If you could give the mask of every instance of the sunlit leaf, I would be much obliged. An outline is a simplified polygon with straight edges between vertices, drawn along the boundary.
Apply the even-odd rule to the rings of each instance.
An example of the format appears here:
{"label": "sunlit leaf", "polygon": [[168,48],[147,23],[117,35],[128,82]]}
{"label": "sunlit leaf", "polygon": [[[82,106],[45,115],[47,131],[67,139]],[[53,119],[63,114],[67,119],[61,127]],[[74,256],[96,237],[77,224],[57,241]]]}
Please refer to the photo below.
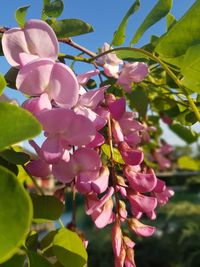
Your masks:
{"label": "sunlit leaf", "polygon": [[148,29],[157,22],[168,14],[172,7],[172,0],[159,0],[147,16],[138,29],[131,42],[132,43],[137,43],[144,33]]}
{"label": "sunlit leaf", "polygon": [[5,103],[0,103],[0,133],[1,131],[0,140],[0,150],[8,146],[24,140],[30,138],[31,138],[39,134],[41,130],[41,127],[37,120],[34,118],[32,114],[22,108],[16,106],[11,104]]}
{"label": "sunlit leaf", "polygon": [[132,6],[130,8],[124,17],[119,26],[117,30],[114,34],[114,36],[111,44],[117,46],[122,45],[124,43],[125,39],[125,34],[128,21],[128,20],[130,17],[132,15],[139,9],[140,5],[140,0],[136,0]]}
{"label": "sunlit leaf", "polygon": [[60,217],[64,210],[64,206],[62,202],[57,198],[54,196],[47,195],[43,196],[35,194],[31,194],[32,201],[33,203],[34,215],[34,219],[56,220]]}
{"label": "sunlit leaf", "polygon": [[[124,164],[124,160],[123,160],[121,155],[118,149],[117,148],[113,148],[113,157],[115,162],[122,164]],[[108,144],[105,144],[101,146],[101,148],[108,158],[111,158],[111,154],[110,147]]]}
{"label": "sunlit leaf", "polygon": [[26,23],[26,16],[28,9],[30,6],[29,4],[28,6],[24,6],[17,9],[15,13],[15,18],[20,27],[23,28],[25,23]]}
{"label": "sunlit leaf", "polygon": [[28,194],[19,182],[14,174],[3,167],[0,167],[0,263],[1,263],[12,257],[19,247],[23,244],[30,227],[32,219],[33,212],[31,200]]}
{"label": "sunlit leaf", "polygon": [[182,169],[194,170],[195,172],[195,170],[198,171],[199,169],[199,165],[197,161],[188,156],[183,156],[179,158],[178,159],[178,167]]}
{"label": "sunlit leaf", "polygon": [[63,266],[68,267],[68,266],[73,267],[84,267],[87,261],[87,253],[85,249],[82,241],[76,233],[71,231],[67,229],[61,228],[55,236],[53,242],[53,250],[58,260]]}
{"label": "sunlit leaf", "polygon": [[0,96],[3,92],[3,91],[5,88],[7,84],[5,79],[3,75],[0,73]]}
{"label": "sunlit leaf", "polygon": [[51,25],[57,36],[59,38],[71,37],[84,34],[89,33],[93,31],[93,27],[85,22],[79,19],[64,19],[62,20],[54,21]]}
{"label": "sunlit leaf", "polygon": [[184,15],[160,40],[155,50],[163,60],[176,65],[182,61],[183,57],[187,50],[190,46],[200,44],[200,20],[196,18],[198,18],[200,11],[200,1],[196,1],[194,4]]}

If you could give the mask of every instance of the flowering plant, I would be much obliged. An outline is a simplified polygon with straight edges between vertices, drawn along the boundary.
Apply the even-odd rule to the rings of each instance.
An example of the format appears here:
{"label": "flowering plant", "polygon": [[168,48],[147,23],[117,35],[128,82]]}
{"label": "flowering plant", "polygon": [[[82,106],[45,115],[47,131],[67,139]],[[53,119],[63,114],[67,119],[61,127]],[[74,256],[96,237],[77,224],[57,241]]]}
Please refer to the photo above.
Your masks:
{"label": "flowering plant", "polygon": [[[0,116],[2,120],[2,139],[0,143],[2,164],[0,171],[2,177],[1,186],[1,208],[8,204],[8,212],[0,212],[0,228],[3,235],[0,239],[0,262],[12,261],[16,257],[20,257],[22,267],[27,256],[30,266],[87,266],[87,238],[81,235],[76,223],[75,210],[76,193],[83,195],[85,200],[85,213],[89,215],[97,228],[103,228],[112,223],[112,244],[116,267],[135,267],[134,252],[134,236],[147,237],[154,234],[155,227],[145,224],[142,219],[156,220],[156,208],[160,205],[165,205],[174,193],[164,182],[156,176],[156,170],[162,171],[171,168],[171,160],[170,155],[173,150],[172,146],[160,138],[159,117],[177,134],[190,143],[197,141],[198,135],[186,127],[200,120],[198,108],[199,100],[197,85],[199,76],[194,74],[194,68],[188,68],[185,61],[199,49],[199,45],[195,43],[197,36],[182,40],[185,45],[177,53],[177,45],[180,41],[176,39],[175,31],[179,33],[193,14],[200,9],[198,1],[178,24],[172,19],[167,33],[143,48],[122,47],[114,48],[123,44],[126,25],[130,16],[139,8],[140,1],[134,2],[115,33],[111,44],[105,43],[97,54],[75,43],[70,37],[92,31],[92,27],[80,20],[55,20],[63,11],[63,1],[44,1],[43,20],[32,19],[25,22],[26,7],[19,8],[15,13],[20,28],[1,28],[3,54],[11,67],[5,77],[1,77],[2,91],[6,84],[17,89],[27,97],[21,108],[10,104],[0,103]],[[137,31],[131,43],[136,43],[145,30],[169,13],[172,1],[160,0]],[[42,240],[38,239],[38,233],[30,230],[32,220],[37,223],[42,220],[59,220],[61,228],[47,233]],[[60,219],[65,206],[65,195],[72,191],[74,206],[71,223],[66,227]],[[91,71],[83,73],[76,73],[65,63],[65,59],[91,64]],[[36,152],[36,156],[30,156],[18,149],[14,144],[25,139],[29,139],[29,143]],[[84,56],[73,56],[59,52],[59,41],[83,52]],[[43,130],[42,144],[38,144],[33,138]],[[170,40],[175,41],[168,55],[167,50]],[[47,193],[53,182],[51,194]],[[190,64],[195,66],[196,62],[191,60]],[[20,225],[16,224],[16,214]],[[124,231],[124,227],[128,227],[129,231]],[[181,55],[181,60],[176,59]]]}

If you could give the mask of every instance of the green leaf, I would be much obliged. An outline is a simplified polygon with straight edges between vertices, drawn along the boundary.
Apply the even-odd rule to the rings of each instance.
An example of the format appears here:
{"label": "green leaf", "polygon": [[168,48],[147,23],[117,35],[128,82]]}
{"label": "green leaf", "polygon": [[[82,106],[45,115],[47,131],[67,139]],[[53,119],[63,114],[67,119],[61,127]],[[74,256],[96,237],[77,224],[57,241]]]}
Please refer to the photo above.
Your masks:
{"label": "green leaf", "polygon": [[198,18],[200,11],[200,1],[196,1],[194,4],[184,15],[165,35],[161,38],[155,50],[159,55],[162,59],[172,64],[177,65],[177,61],[181,61],[184,55],[189,47],[200,43],[200,20],[196,18]]}
{"label": "green leaf", "polygon": [[167,31],[169,31],[175,24],[177,22],[174,16],[170,13],[168,13],[166,17],[166,21]]}
{"label": "green leaf", "polygon": [[184,169],[198,171],[199,169],[199,165],[197,161],[193,159],[188,156],[183,156],[179,158],[178,161],[178,166],[180,169]]}
{"label": "green leaf", "polygon": [[199,70],[200,62],[200,44],[194,46],[192,46],[188,49],[186,53],[183,61],[181,65],[181,73],[182,73],[184,77],[182,80],[182,84],[188,88],[196,92],[200,93],[200,68]]}
{"label": "green leaf", "polygon": [[18,74],[19,70],[15,68],[14,69],[13,67],[9,69],[7,73],[6,73],[4,77],[7,83],[7,86],[13,89],[16,89],[16,78]]}
{"label": "green leaf", "polygon": [[53,242],[53,250],[59,262],[65,266],[66,267],[80,267],[85,266],[85,265],[87,261],[87,253],[85,249],[82,241],[76,233],[71,231],[67,229],[61,228],[55,236]]}
{"label": "green leaf", "polygon": [[118,46],[123,44],[125,40],[125,36],[126,28],[128,21],[128,20],[130,17],[132,15],[139,9],[140,5],[140,0],[136,0],[130,8],[124,17],[119,26],[117,30],[114,34],[114,36],[111,44],[115,46]]}
{"label": "green leaf", "polygon": [[1,152],[0,151],[0,156],[9,162],[13,164],[19,165],[23,165],[29,161],[30,159],[29,155],[23,152],[17,152],[13,150],[9,149],[7,149],[5,150]]}
{"label": "green leaf", "polygon": [[2,166],[9,170],[15,174],[17,176],[19,171],[18,170],[18,166],[16,166],[16,165],[9,162],[1,157],[0,158],[0,166]]}
{"label": "green leaf", "polygon": [[62,13],[64,8],[64,4],[62,0],[55,0],[53,1],[46,1],[46,3],[44,3],[44,5],[43,12],[46,16],[55,18],[59,17]]}
{"label": "green leaf", "polygon": [[39,134],[41,131],[41,127],[37,120],[34,118],[32,114],[22,108],[16,106],[11,104],[5,103],[0,103],[0,133],[1,131],[0,140],[0,150],[8,146],[24,140],[32,138]]}
{"label": "green leaf", "polygon": [[7,84],[5,79],[3,75],[0,73],[0,95],[2,95],[3,91],[5,88]]}
{"label": "green leaf", "polygon": [[149,57],[141,52],[137,51],[139,52],[128,50],[120,50],[115,52],[117,56],[118,57],[123,60],[130,61],[136,61],[136,59],[142,59],[144,62],[144,59],[149,59]]}
{"label": "green leaf", "polygon": [[0,167],[0,263],[4,262],[13,256],[20,246],[23,244],[27,234],[28,234],[32,219],[33,212],[31,200],[29,196],[25,190],[19,182],[14,174],[3,167]]}
{"label": "green leaf", "polygon": [[64,20],[54,21],[51,25],[51,26],[55,32],[58,38],[62,38],[71,37],[88,33],[93,31],[93,27],[90,25],[79,19],[62,19]]}
{"label": "green leaf", "polygon": [[39,254],[35,252],[31,251],[28,251],[29,265],[29,267],[53,267],[53,265],[47,260]]}
{"label": "green leaf", "polygon": [[29,235],[26,240],[26,244],[25,242],[26,247],[28,250],[37,251],[38,247],[38,235],[39,233],[35,231],[31,231],[29,234]]}
{"label": "green leaf", "polygon": [[198,134],[197,134],[193,131],[188,128],[183,126],[180,124],[175,123],[175,124],[170,125],[169,128],[177,135],[183,140],[189,144],[193,143],[193,142],[197,141],[198,137]]}
{"label": "green leaf", "polygon": [[157,3],[147,16],[136,32],[131,42],[132,43],[136,44],[142,36],[147,29],[148,29],[157,22],[168,14],[172,7],[172,0],[159,0]]}
{"label": "green leaf", "polygon": [[32,202],[33,202],[34,214],[34,219],[56,220],[61,216],[64,210],[64,206],[62,202],[57,198],[54,196],[47,195],[43,196],[35,194],[31,194]]}
{"label": "green leaf", "polygon": [[15,13],[15,18],[20,27],[23,28],[25,23],[26,23],[26,16],[28,9],[30,6],[29,4],[28,6],[24,6],[17,9]]}
{"label": "green leaf", "polygon": [[[114,161],[117,163],[124,164],[124,161],[118,149],[117,148],[113,148],[113,153]],[[111,158],[111,154],[110,147],[108,144],[105,144],[101,146],[102,151],[104,152],[109,159]]]}
{"label": "green leaf", "polygon": [[26,255],[16,255],[18,254],[14,255],[11,259],[0,265],[2,267],[20,267],[24,266],[25,256]]}
{"label": "green leaf", "polygon": [[148,103],[148,97],[146,91],[140,86],[136,86],[130,94],[126,94],[126,98],[128,99],[128,103],[130,108],[133,109],[135,108],[138,112],[141,117],[145,117],[146,113],[147,113]]}

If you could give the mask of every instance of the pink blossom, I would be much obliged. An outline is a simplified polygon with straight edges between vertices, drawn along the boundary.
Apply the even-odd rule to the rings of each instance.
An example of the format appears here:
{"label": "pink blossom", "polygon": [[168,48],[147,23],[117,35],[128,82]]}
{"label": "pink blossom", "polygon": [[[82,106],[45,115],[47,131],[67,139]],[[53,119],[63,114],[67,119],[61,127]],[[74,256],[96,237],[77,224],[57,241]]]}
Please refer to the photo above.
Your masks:
{"label": "pink blossom", "polygon": [[19,28],[13,28],[7,31],[3,34],[2,41],[2,45],[5,57],[11,66],[16,67],[21,67],[33,60],[37,58],[47,58],[51,59],[55,61],[58,55],[58,42],[55,34],[51,27],[45,22],[41,20],[32,19],[25,24],[23,29]]}
{"label": "pink blossom", "polygon": [[[116,56],[116,53],[112,52],[113,53],[109,53],[101,57],[97,60],[104,68],[104,72],[107,76],[111,77],[118,78],[119,66],[121,64],[123,64],[123,61]],[[112,48],[108,43],[104,43],[103,47],[101,49],[101,53],[105,52],[112,49]]]}
{"label": "pink blossom", "polygon": [[136,219],[134,218],[132,218],[128,220],[128,224],[130,228],[134,231],[137,236],[148,237],[154,234],[155,230],[155,227],[154,227],[147,225],[146,225],[142,223]]}
{"label": "pink blossom", "polygon": [[137,149],[134,149],[129,146],[126,142],[121,142],[119,145],[119,150],[123,159],[125,163],[125,164],[130,165],[137,165],[141,164],[144,158],[143,152]]}
{"label": "pink blossom", "polygon": [[25,65],[19,72],[16,81],[16,86],[21,92],[30,96],[39,96],[44,93],[48,94],[50,100],[54,100],[58,106],[62,107],[69,108],[73,107],[76,103],[78,99],[79,85],[75,75],[71,69],[64,64],[60,63],[56,63],[50,59],[37,59]]}
{"label": "pink blossom", "polygon": [[130,93],[132,90],[132,84],[133,82],[137,83],[142,81],[146,76],[148,73],[148,67],[145,63],[141,62],[134,62],[132,63],[127,63],[124,65],[117,81],[117,84],[121,85],[124,89],[126,92]]}

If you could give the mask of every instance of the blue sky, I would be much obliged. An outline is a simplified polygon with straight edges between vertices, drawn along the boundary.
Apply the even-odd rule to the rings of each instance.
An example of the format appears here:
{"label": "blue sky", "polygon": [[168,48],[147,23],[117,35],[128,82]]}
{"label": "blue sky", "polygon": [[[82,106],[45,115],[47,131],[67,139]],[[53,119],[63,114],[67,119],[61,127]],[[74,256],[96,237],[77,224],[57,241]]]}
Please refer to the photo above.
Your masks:
{"label": "blue sky", "polygon": [[[63,14],[60,18],[78,18],[83,20],[90,24],[94,27],[95,31],[92,33],[73,38],[75,41],[88,48],[97,52],[97,48],[102,46],[103,42],[110,42],[115,31],[124,15],[127,11],[134,1],[132,0],[103,0],[99,1],[91,0],[64,0],[65,6]],[[15,11],[19,6],[31,5],[28,14],[27,19],[34,18],[40,18],[43,2],[42,0],[0,0],[1,7],[0,18],[0,25],[11,27],[17,26],[14,16]],[[125,44],[128,45],[138,27],[151,9],[156,4],[157,0],[141,0],[141,7],[139,11],[130,18],[127,30],[127,40]],[[184,13],[196,0],[174,0],[173,8],[171,12],[178,20]],[[152,34],[160,35],[165,32],[166,24],[165,19],[164,19],[147,31],[145,35],[141,39],[138,46],[141,46],[149,41]],[[164,126],[165,138],[171,142],[169,143],[184,144],[180,139],[173,135]],[[6,89],[6,92],[9,97],[16,98],[21,102],[23,98],[18,92],[14,92],[10,89]],[[0,60],[0,72],[4,73],[10,68],[6,62],[2,57]],[[61,46],[62,52],[74,54],[78,52],[67,46]],[[88,65],[81,63],[79,66],[80,73],[88,70]]]}

